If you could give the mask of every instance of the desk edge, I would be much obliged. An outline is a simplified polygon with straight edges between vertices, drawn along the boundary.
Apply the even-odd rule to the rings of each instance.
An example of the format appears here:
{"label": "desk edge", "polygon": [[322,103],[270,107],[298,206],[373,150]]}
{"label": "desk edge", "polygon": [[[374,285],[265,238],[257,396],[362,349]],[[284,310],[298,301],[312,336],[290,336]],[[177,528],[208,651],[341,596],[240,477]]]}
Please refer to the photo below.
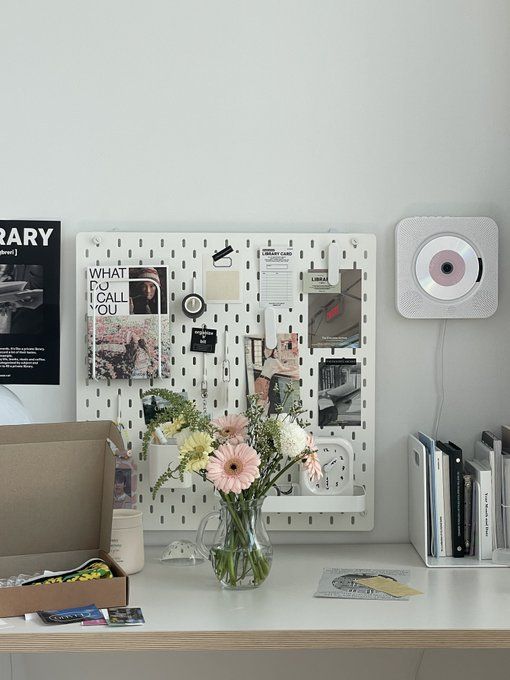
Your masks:
{"label": "desk edge", "polygon": [[290,631],[286,630],[248,631],[189,631],[155,632],[115,631],[60,633],[0,633],[0,653],[88,652],[139,651],[272,651],[297,649],[312,650],[316,649],[367,648],[377,649],[384,648],[510,648],[510,629],[492,630],[482,629],[458,630],[351,630],[347,631],[329,630]]}

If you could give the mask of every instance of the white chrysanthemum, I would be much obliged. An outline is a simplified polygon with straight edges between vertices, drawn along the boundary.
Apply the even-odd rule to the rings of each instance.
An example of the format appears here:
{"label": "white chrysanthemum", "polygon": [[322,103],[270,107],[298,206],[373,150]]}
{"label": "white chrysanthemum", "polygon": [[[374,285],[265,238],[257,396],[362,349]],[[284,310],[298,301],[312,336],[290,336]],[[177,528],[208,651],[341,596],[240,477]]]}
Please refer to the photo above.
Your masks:
{"label": "white chrysanthemum", "polygon": [[280,432],[281,454],[290,458],[294,458],[300,455],[305,450],[307,443],[307,433],[294,421],[292,422],[288,420],[281,422]]}

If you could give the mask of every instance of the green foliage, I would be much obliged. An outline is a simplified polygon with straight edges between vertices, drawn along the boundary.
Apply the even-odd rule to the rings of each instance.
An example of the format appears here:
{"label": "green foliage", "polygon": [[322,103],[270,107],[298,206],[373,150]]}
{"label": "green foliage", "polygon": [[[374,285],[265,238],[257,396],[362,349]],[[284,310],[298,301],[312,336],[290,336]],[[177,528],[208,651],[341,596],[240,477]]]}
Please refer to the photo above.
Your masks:
{"label": "green foliage", "polygon": [[161,410],[148,426],[142,440],[142,458],[146,461],[148,446],[152,440],[155,429],[159,426],[165,423],[171,422],[180,417],[184,418],[184,423],[182,429],[187,428],[208,432],[212,436],[214,429],[208,416],[201,413],[198,409],[196,403],[185,398],[182,394],[176,393],[166,389],[154,388],[143,393],[141,397],[152,396],[158,396],[166,400],[168,404],[165,409]]}
{"label": "green foliage", "polygon": [[[234,503],[263,497],[276,482],[281,477],[294,465],[310,453],[307,449],[294,459],[285,459],[281,451],[281,423],[286,420],[294,421],[305,430],[310,424],[302,418],[304,411],[300,402],[294,399],[294,389],[290,383],[286,388],[281,404],[278,408],[276,417],[269,417],[265,414],[263,406],[257,396],[253,395],[247,397],[247,408],[244,414],[248,420],[246,442],[257,451],[261,461],[259,469],[260,475],[249,488],[241,492],[238,497],[231,493],[221,495],[225,500],[228,496]],[[208,433],[213,439],[213,448],[217,449],[216,431],[209,417],[199,411],[195,402],[187,399],[182,395],[165,389],[152,389],[143,393],[143,397],[155,395],[165,399],[168,405],[158,413],[154,420],[148,425],[142,441],[142,458],[146,459],[149,445],[153,439],[154,430],[163,424],[172,422],[179,418],[183,421],[181,429],[188,428],[192,431]],[[172,479],[181,479],[193,454],[181,456],[178,467],[173,469],[169,467],[158,479],[153,489],[154,498],[164,483]],[[205,480],[206,476],[204,470],[197,473]]]}

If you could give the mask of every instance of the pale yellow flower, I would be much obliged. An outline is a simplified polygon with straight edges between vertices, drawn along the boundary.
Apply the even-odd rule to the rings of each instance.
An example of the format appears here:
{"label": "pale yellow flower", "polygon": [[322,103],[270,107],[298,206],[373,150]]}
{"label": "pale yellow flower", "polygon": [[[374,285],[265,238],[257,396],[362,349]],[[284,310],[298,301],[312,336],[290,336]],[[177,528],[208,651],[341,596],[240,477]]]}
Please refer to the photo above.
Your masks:
{"label": "pale yellow flower", "polygon": [[207,467],[209,460],[209,454],[196,454],[191,456],[186,463],[184,469],[188,472],[199,472]]}
{"label": "pale yellow flower", "polygon": [[208,433],[196,431],[191,433],[180,446],[180,457],[186,461],[185,466],[185,471],[190,471],[197,472],[206,468],[209,460],[209,456],[213,451],[213,439]]}
{"label": "pale yellow flower", "polygon": [[165,423],[160,426],[163,433],[167,439],[172,438],[181,430],[185,423],[185,420],[181,415],[173,420]]}

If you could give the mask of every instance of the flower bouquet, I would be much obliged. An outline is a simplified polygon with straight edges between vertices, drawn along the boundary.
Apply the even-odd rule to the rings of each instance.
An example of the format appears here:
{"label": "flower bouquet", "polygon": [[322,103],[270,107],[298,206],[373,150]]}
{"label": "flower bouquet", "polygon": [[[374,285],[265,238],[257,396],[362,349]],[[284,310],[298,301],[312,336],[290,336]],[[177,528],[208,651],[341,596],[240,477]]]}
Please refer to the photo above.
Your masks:
{"label": "flower bouquet", "polygon": [[[302,418],[303,410],[297,401],[287,406],[288,401],[293,398],[291,389],[286,393],[279,411],[274,417],[265,415],[263,406],[255,395],[248,397],[247,411],[237,414],[229,414],[212,419],[200,412],[194,402],[165,390],[149,390],[144,396],[154,394],[164,398],[168,404],[150,424],[143,440],[142,450],[144,458],[157,427],[168,437],[175,437],[179,452],[179,463],[174,467],[169,467],[157,481],[153,489],[154,497],[165,481],[181,477],[186,472],[193,472],[213,485],[220,499],[220,513],[220,523],[213,546],[207,556],[211,559],[216,576],[223,585],[230,588],[254,588],[264,582],[270,570],[272,559],[272,548],[261,518],[262,503],[271,488],[296,464],[303,465],[312,480],[320,479],[322,472],[313,438],[307,431],[308,424]],[[207,516],[199,529],[198,547],[205,551],[202,541]]]}

